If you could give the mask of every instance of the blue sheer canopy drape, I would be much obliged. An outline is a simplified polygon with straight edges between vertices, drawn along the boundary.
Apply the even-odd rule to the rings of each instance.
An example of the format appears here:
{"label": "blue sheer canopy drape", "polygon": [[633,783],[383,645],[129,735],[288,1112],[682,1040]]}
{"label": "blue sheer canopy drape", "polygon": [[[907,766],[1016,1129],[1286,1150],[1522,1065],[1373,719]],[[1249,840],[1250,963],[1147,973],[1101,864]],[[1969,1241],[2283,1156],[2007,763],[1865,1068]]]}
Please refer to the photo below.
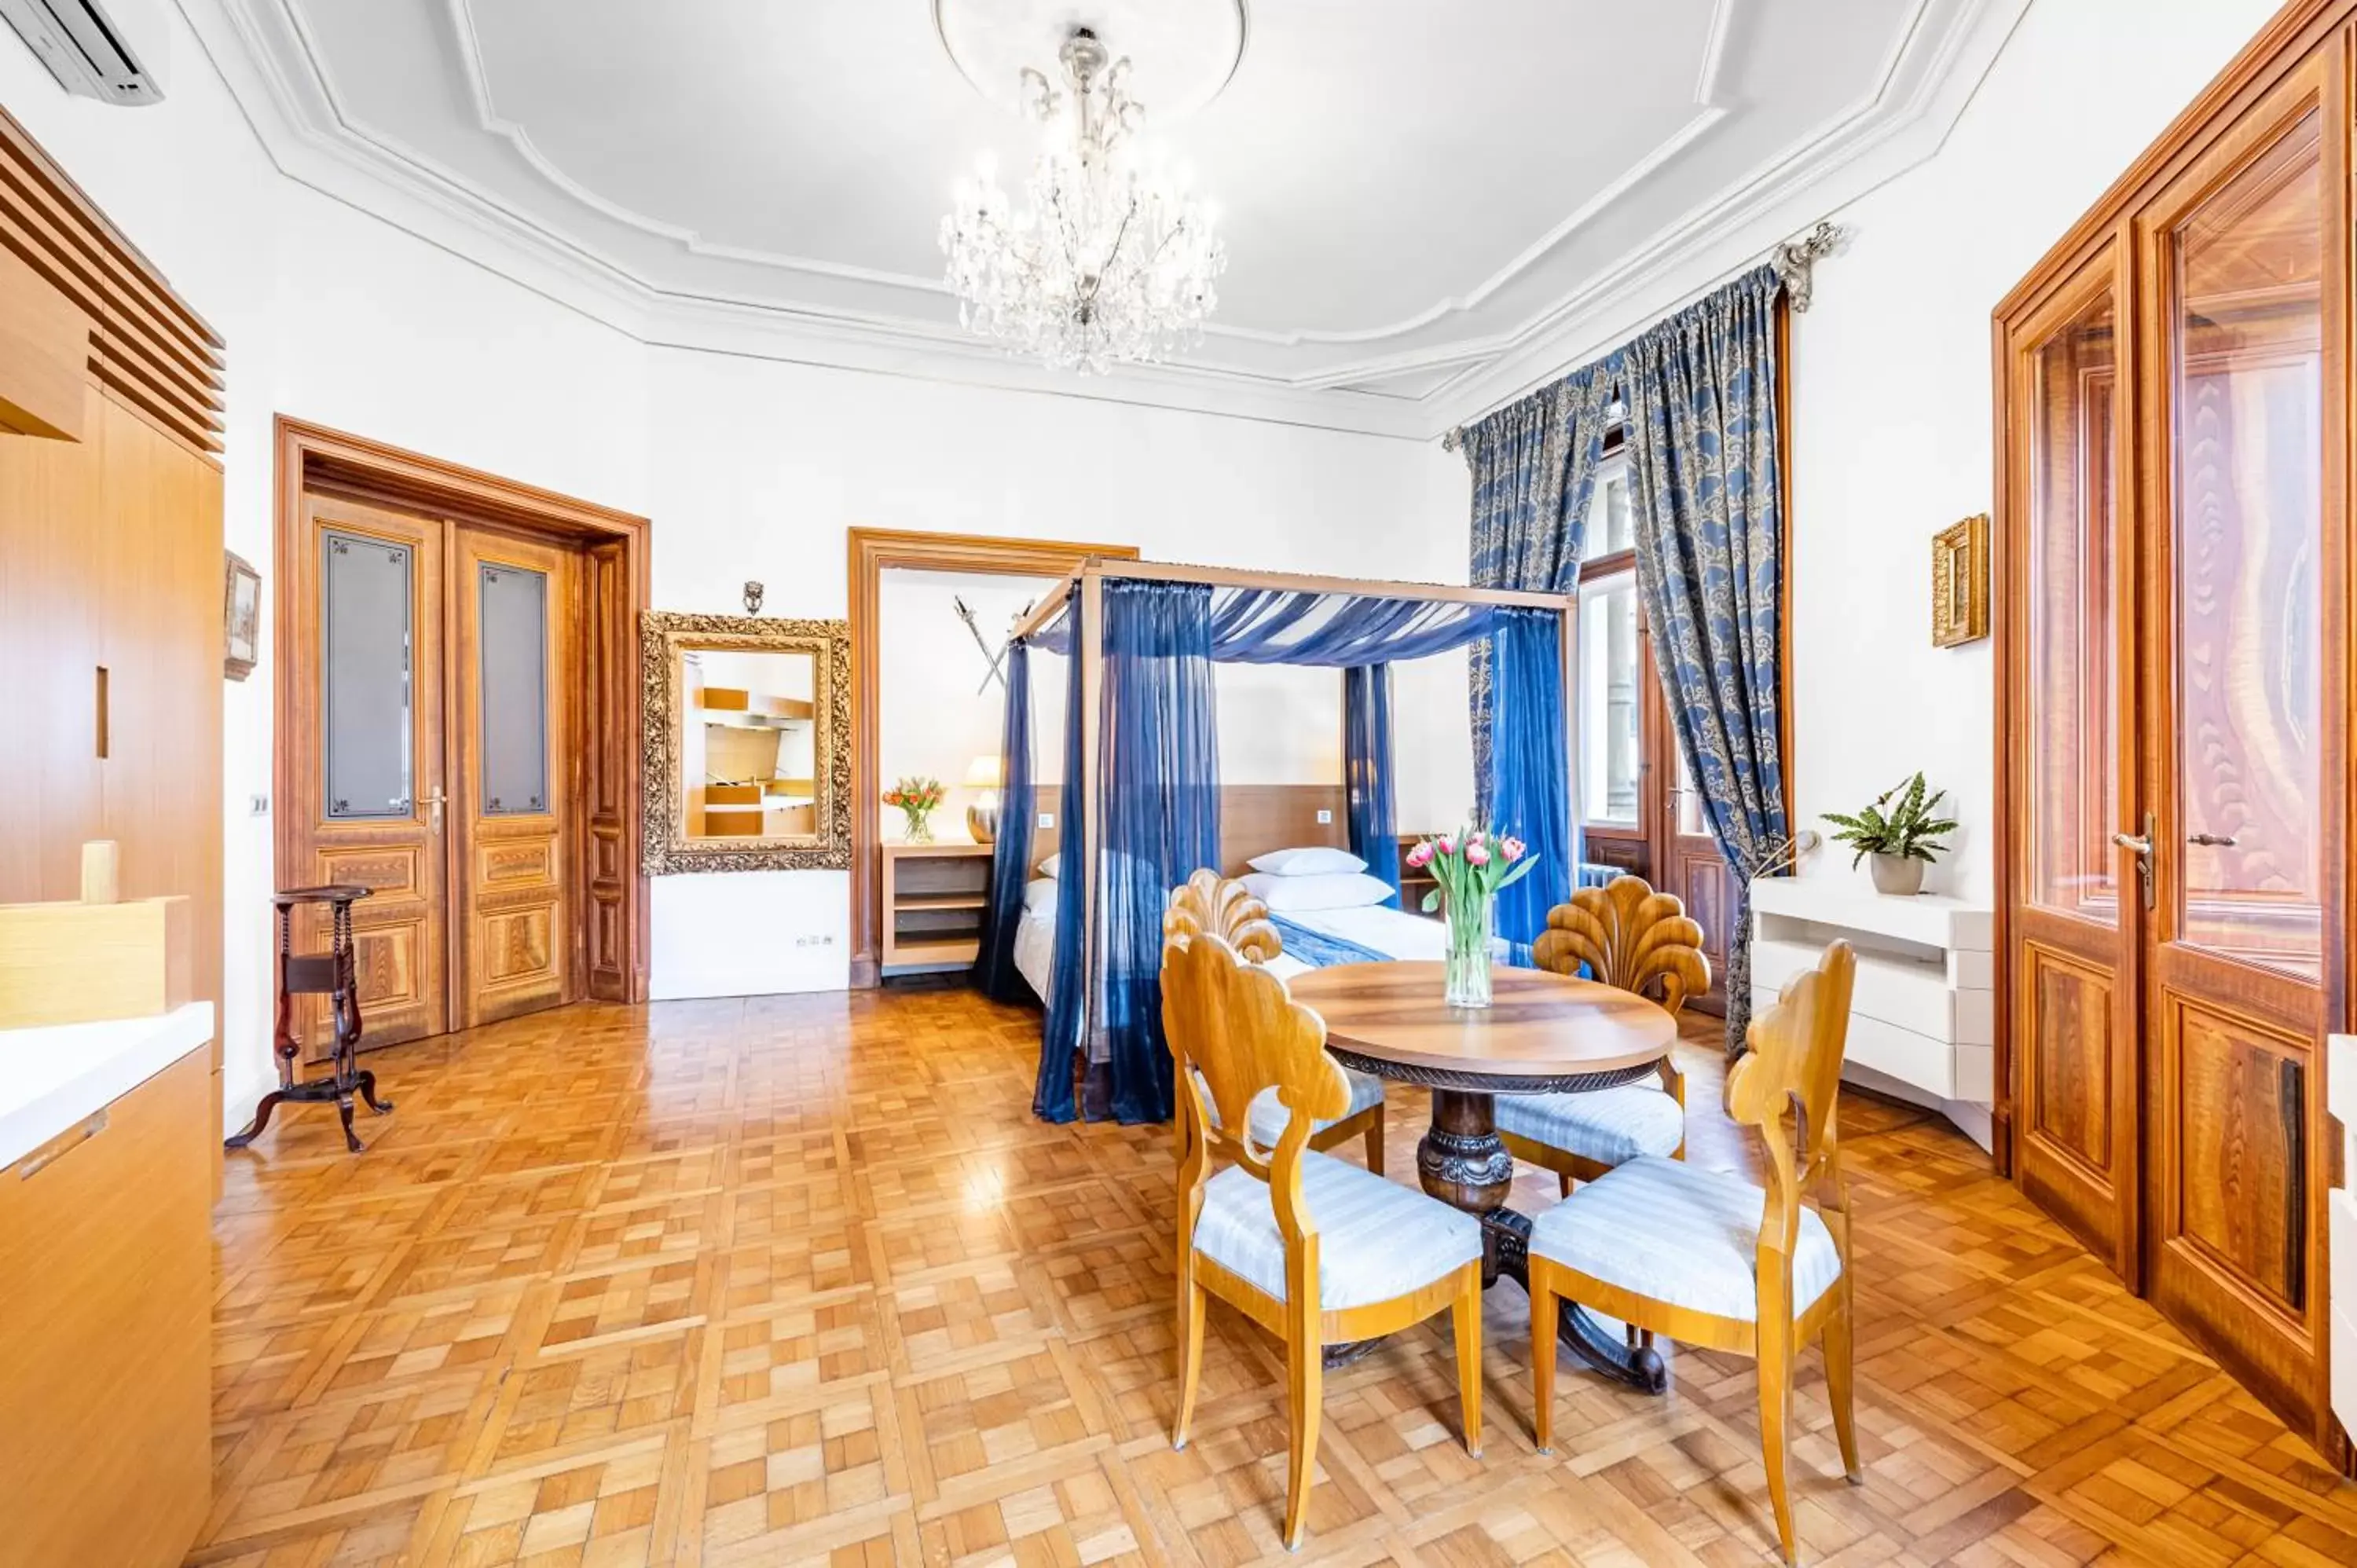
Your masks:
{"label": "blue sheer canopy drape", "polygon": [[1344,765],[1350,850],[1367,863],[1368,872],[1394,887],[1393,905],[1398,905],[1399,866],[1392,725],[1392,671],[1389,663],[1348,666],[1344,672]]}
{"label": "blue sheer canopy drape", "polygon": [[[1043,1027],[1040,1068],[1035,1090],[1034,1114],[1046,1121],[1068,1122],[1075,1118],[1074,1070],[1085,1036],[1085,978],[1083,972],[1086,851],[1091,830],[1082,809],[1083,779],[1082,660],[1069,658],[1062,781],[1060,801],[1061,834],[1059,843],[1058,894],[1050,983]],[[1074,618],[1069,612],[1059,624],[1068,628]]]}
{"label": "blue sheer canopy drape", "polygon": [[1548,911],[1569,898],[1580,846],[1566,802],[1570,759],[1566,726],[1560,615],[1544,609],[1502,609],[1492,645],[1495,658],[1489,822],[1497,833],[1521,837],[1536,861],[1533,870],[1498,896],[1497,929],[1515,949],[1518,961],[1527,961],[1527,948],[1544,929]]}
{"label": "blue sheer canopy drape", "polygon": [[[1210,585],[1108,575],[1103,579],[1097,793],[1082,800],[1082,656],[1071,660],[1054,967],[1034,1111],[1048,1121],[1109,1115],[1125,1122],[1166,1120],[1171,1112],[1171,1067],[1160,1025],[1161,921],[1169,891],[1199,867],[1220,865],[1220,793],[1213,671],[1218,661],[1323,666],[1344,671],[1350,840],[1374,874],[1398,886],[1390,661],[1495,642],[1499,670],[1498,740],[1479,785],[1496,802],[1491,825],[1525,840],[1539,865],[1500,900],[1499,930],[1524,951],[1572,886],[1579,843],[1566,805],[1569,772],[1558,611],[1425,599]],[[1033,650],[1072,650],[1078,617],[1070,612],[1029,640]],[[1002,850],[996,904],[1012,889],[1017,908],[995,918],[1017,918],[1028,847],[1009,869]],[[1087,844],[1100,845],[1093,898],[1087,897]],[[1084,1058],[1086,1098],[1074,1092]]]}
{"label": "blue sheer canopy drape", "polygon": [[1004,670],[1006,698],[1002,730],[1002,802],[998,832],[993,852],[993,879],[973,980],[977,989],[994,1000],[1011,1003],[1028,999],[1031,989],[1014,963],[1013,952],[1029,869],[1036,810],[1028,645],[1018,639],[1008,646]]}
{"label": "blue sheer canopy drape", "polygon": [[1104,860],[1098,925],[1103,947],[1102,1041],[1091,1050],[1092,1070],[1103,1061],[1110,1113],[1123,1122],[1164,1121],[1171,1114],[1172,1065],[1162,1033],[1158,980],[1164,909],[1169,892],[1200,867],[1220,865],[1219,778],[1213,691],[1211,589],[1200,585],[1115,579],[1104,583],[1102,674],[1102,743],[1098,819]]}

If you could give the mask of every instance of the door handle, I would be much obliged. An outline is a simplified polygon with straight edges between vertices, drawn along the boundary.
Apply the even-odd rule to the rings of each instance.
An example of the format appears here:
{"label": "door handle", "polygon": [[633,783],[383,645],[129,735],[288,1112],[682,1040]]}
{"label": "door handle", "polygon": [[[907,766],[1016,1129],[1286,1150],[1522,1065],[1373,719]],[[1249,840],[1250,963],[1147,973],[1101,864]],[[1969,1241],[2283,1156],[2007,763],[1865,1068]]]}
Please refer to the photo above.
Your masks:
{"label": "door handle", "polygon": [[441,787],[437,784],[432,790],[427,802],[430,811],[430,831],[436,832],[442,832],[446,796]]}
{"label": "door handle", "polygon": [[2223,847],[2234,847],[2238,842],[2233,835],[2215,835],[2206,832],[2198,832],[2190,836],[2189,843],[2196,845]]}
{"label": "door handle", "polygon": [[2155,906],[2155,888],[2153,862],[2155,822],[2152,813],[2146,812],[2143,823],[2144,832],[2138,835],[2115,831],[2112,835],[2114,844],[2134,853],[2144,908],[2150,909]]}

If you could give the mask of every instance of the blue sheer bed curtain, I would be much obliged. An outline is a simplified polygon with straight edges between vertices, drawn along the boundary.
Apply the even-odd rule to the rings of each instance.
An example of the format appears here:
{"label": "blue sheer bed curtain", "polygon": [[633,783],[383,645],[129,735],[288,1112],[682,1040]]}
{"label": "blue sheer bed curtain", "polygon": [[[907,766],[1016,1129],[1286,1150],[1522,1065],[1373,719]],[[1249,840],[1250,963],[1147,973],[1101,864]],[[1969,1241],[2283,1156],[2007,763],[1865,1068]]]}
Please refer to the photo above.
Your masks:
{"label": "blue sheer bed curtain", "polygon": [[1172,1110],[1171,1063],[1161,1028],[1159,983],[1162,918],[1168,892],[1199,867],[1220,865],[1219,777],[1211,640],[1211,591],[1207,585],[1114,579],[1105,581],[1102,665],[1102,762],[1097,818],[1104,855],[1098,928],[1103,946],[1101,1047],[1091,1050],[1091,1071],[1104,1073],[1105,1109],[1123,1123],[1168,1121]]}
{"label": "blue sheer bed curtain", "polygon": [[1392,726],[1392,671],[1389,663],[1349,666],[1344,672],[1344,759],[1349,838],[1351,852],[1367,862],[1368,872],[1394,887],[1391,904],[1398,907],[1400,873],[1395,808],[1394,762]]}
{"label": "blue sheer bed curtain", "polygon": [[1581,843],[1567,804],[1570,757],[1566,728],[1560,613],[1533,608],[1501,610],[1493,641],[1492,739],[1488,790],[1491,824],[1498,832],[1522,838],[1538,861],[1533,871],[1498,896],[1497,929],[1514,946],[1515,962],[1528,962],[1528,946],[1544,928],[1549,909],[1569,899]]}
{"label": "blue sheer bed curtain", "polygon": [[1019,640],[1010,643],[1005,666],[1006,703],[1002,733],[1002,804],[998,834],[994,849],[991,891],[973,978],[976,988],[994,1000],[1014,1004],[1030,998],[1031,991],[1012,960],[1016,935],[1023,911],[1036,811],[1028,647]]}
{"label": "blue sheer bed curtain", "polygon": [[[1060,829],[1051,982],[1043,1027],[1040,1066],[1035,1090],[1034,1113],[1044,1121],[1069,1122],[1076,1117],[1074,1075],[1084,1035],[1083,898],[1089,826],[1081,809],[1083,774],[1082,674],[1081,658],[1069,657],[1063,772],[1060,801]],[[1068,614],[1059,625],[1068,625],[1074,618]]]}

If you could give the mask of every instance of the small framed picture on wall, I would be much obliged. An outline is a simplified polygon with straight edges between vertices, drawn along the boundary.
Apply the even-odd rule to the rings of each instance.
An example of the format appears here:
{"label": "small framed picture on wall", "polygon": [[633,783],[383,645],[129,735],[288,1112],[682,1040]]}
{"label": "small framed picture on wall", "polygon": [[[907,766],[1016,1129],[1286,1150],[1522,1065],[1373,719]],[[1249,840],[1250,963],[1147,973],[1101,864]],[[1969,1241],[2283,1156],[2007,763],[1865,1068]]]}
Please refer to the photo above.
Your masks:
{"label": "small framed picture on wall", "polygon": [[225,551],[224,625],[225,635],[224,674],[228,680],[242,682],[250,675],[256,663],[258,649],[260,578],[253,567],[236,553]]}
{"label": "small framed picture on wall", "polygon": [[1934,535],[1932,553],[1932,641],[1936,647],[1951,647],[1985,638],[1989,634],[1989,602],[1988,517],[1986,513],[1965,519]]}

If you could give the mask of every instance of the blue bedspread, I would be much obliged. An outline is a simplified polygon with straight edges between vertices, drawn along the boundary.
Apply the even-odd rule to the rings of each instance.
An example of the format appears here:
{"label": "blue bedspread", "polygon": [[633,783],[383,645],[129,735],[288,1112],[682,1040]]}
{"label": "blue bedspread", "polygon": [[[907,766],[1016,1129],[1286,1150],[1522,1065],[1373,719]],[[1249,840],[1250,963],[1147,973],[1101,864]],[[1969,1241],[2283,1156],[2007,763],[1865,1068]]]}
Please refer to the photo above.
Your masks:
{"label": "blue bedspread", "polygon": [[1308,929],[1272,913],[1269,918],[1278,932],[1285,953],[1315,969],[1352,963],[1388,961],[1392,956],[1345,939]]}

